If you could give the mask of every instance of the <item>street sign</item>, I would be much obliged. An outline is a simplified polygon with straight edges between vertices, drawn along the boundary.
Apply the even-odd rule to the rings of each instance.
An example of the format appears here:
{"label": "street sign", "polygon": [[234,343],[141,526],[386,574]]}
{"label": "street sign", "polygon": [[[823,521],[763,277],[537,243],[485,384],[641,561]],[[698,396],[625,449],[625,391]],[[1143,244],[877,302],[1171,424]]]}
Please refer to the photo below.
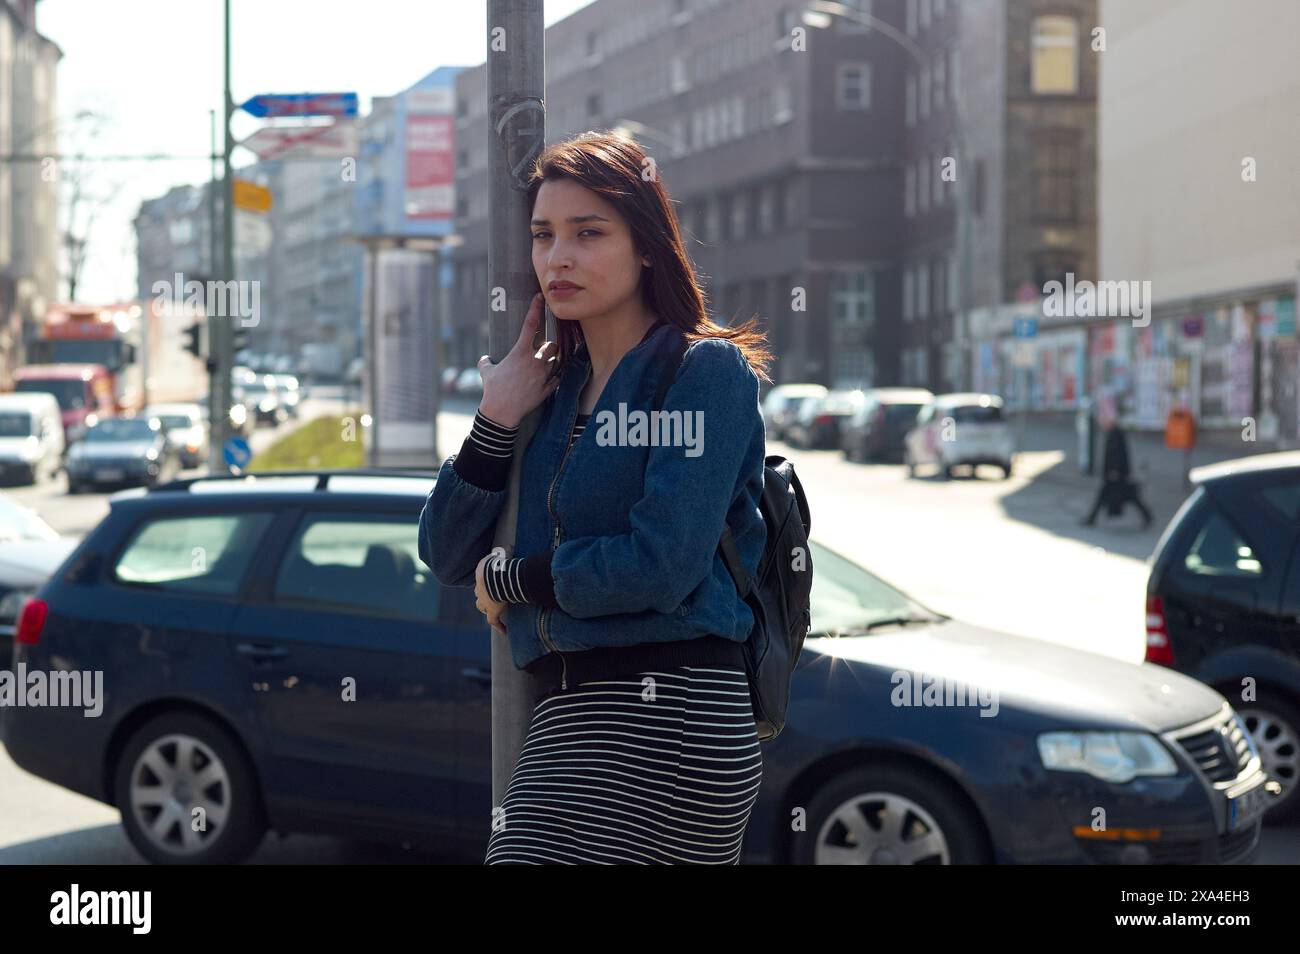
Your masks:
{"label": "street sign", "polygon": [[238,107],[256,118],[275,118],[317,116],[342,117],[356,117],[358,113],[358,98],[355,92],[328,93],[258,94]]}
{"label": "street sign", "polygon": [[259,213],[264,213],[270,210],[272,203],[272,198],[270,190],[251,181],[235,179],[233,183],[234,191],[234,203],[236,208]]}
{"label": "street sign", "polygon": [[1026,339],[1036,337],[1038,329],[1038,318],[1022,318],[1013,319],[1013,329],[1014,337]]}
{"label": "street sign", "polygon": [[236,436],[226,441],[222,448],[223,458],[228,466],[243,470],[251,459],[252,455],[251,447],[244,438]]}
{"label": "street sign", "polygon": [[295,158],[336,158],[356,154],[358,143],[356,124],[348,119],[319,125],[284,127],[264,127],[241,141],[240,145],[255,153],[262,160],[278,158],[292,149]]}

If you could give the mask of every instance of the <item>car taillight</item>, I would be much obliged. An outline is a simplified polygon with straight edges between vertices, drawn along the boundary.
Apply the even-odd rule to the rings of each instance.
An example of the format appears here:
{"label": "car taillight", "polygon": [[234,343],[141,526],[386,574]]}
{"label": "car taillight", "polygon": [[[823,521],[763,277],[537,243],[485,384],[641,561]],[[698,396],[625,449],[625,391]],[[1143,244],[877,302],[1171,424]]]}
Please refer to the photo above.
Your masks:
{"label": "car taillight", "polygon": [[28,600],[23,606],[20,615],[14,638],[16,644],[33,645],[37,644],[45,623],[48,611],[48,604],[43,600],[33,598]]}
{"label": "car taillight", "polygon": [[1168,633],[1162,597],[1148,594],[1146,602],[1146,644],[1145,661],[1173,667],[1174,656]]}
{"label": "car taillight", "polygon": [[813,423],[817,425],[821,425],[826,424],[833,420],[833,416],[828,414],[823,414],[815,417]]}

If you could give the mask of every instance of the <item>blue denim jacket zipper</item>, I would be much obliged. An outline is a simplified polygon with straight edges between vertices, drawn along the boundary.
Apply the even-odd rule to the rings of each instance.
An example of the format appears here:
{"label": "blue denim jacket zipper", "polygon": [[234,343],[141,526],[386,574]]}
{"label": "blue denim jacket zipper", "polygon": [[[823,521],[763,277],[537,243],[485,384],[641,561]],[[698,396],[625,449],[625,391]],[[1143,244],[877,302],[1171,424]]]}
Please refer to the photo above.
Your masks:
{"label": "blue denim jacket zipper", "polygon": [[[561,535],[561,527],[558,517],[553,508],[553,499],[554,491],[572,448],[572,443],[568,443],[559,467],[548,491],[547,508],[555,523],[551,551],[554,552],[559,546]],[[558,655],[561,660],[562,669],[561,690],[567,690],[567,666],[564,655],[550,640],[546,634],[545,621],[549,609],[543,609],[539,616],[539,637],[545,646]],[[587,376],[579,390],[578,399],[568,428],[565,432],[566,436],[571,434],[576,423],[577,407],[580,402],[582,392],[591,377],[591,367],[588,363]]]}

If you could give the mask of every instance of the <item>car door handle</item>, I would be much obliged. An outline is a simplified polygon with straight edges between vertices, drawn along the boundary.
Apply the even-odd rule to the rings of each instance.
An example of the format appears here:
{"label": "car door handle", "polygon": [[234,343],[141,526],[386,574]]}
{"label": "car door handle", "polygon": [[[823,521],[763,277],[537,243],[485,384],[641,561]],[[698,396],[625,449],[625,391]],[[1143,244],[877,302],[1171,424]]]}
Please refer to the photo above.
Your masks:
{"label": "car door handle", "polygon": [[462,677],[466,679],[480,684],[486,687],[490,688],[491,682],[491,670],[480,667],[467,667],[461,671]]}
{"label": "car door handle", "polygon": [[285,647],[262,644],[238,643],[235,650],[240,654],[260,660],[285,659],[289,654],[289,650]]}

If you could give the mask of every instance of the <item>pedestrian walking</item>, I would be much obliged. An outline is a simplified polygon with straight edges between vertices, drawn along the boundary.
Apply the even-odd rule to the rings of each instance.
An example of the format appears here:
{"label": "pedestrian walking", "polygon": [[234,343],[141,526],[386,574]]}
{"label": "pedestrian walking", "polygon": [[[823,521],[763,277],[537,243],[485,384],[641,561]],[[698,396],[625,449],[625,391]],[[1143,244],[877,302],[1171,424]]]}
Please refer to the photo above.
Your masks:
{"label": "pedestrian walking", "polygon": [[1127,504],[1132,503],[1142,515],[1144,530],[1152,523],[1152,514],[1140,497],[1138,487],[1131,479],[1127,435],[1120,423],[1112,402],[1102,401],[1099,410],[1100,422],[1105,432],[1105,440],[1103,456],[1103,480],[1088,516],[1080,522],[1087,526],[1095,525],[1097,515],[1104,505],[1108,516],[1120,516]]}
{"label": "pedestrian walking", "polygon": [[[533,267],[540,285],[515,346],[499,363],[479,359],[484,393],[470,433],[458,453],[444,461],[419,521],[420,557],[446,585],[472,586],[493,634],[508,639],[514,664],[535,674],[543,688],[492,830],[485,863],[739,863],[741,843],[763,773],[742,648],[755,620],[717,549],[724,526],[729,527],[746,570],[755,573],[767,538],[760,506],[766,445],[757,392],[771,358],[756,317],[733,327],[710,322],[668,192],[635,140],[623,135],[590,131],[544,149],[529,179]],[[539,426],[522,452],[516,538],[511,547],[491,549],[520,421],[540,405]],[[658,383],[674,357],[681,360],[659,413],[651,414]],[[556,316],[556,339],[534,348],[534,337],[543,327],[543,300]]]}

